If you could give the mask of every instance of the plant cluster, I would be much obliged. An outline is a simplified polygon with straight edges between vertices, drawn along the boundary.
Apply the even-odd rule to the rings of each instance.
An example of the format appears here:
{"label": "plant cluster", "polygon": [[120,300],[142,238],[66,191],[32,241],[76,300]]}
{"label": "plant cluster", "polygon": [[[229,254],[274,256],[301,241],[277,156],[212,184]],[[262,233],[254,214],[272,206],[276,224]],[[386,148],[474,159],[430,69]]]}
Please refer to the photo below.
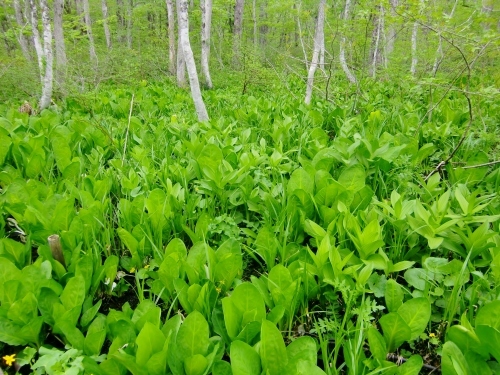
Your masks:
{"label": "plant cluster", "polygon": [[[500,325],[498,284],[500,280],[499,171],[490,165],[474,168],[496,156],[498,100],[486,96],[474,103],[485,121],[473,126],[451,164],[424,179],[458,145],[468,118],[467,104],[452,91],[433,110],[431,122],[418,123],[428,109],[427,96],[422,86],[376,84],[363,96],[344,97],[340,89],[331,91],[336,104],[319,101],[313,108],[276,89],[264,97],[236,96],[225,90],[207,92],[204,99],[214,116],[208,123],[194,122],[186,92],[167,85],[151,85],[144,81],[133,89],[113,89],[66,101],[64,105],[32,116],[7,107],[0,118],[0,346],[3,368],[10,372],[29,368],[37,374],[166,374],[183,375],[376,374],[415,374],[440,367],[443,374],[493,374],[500,370]],[[56,254],[46,238],[58,234],[62,253]]]}

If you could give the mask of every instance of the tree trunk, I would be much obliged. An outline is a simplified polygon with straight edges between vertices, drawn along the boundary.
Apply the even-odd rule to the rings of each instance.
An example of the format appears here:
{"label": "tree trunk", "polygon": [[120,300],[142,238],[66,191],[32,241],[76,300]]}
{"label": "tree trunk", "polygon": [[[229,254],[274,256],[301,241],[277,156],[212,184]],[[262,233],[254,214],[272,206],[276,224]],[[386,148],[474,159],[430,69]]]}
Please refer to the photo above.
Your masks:
{"label": "tree trunk", "polygon": [[19,0],[14,0],[13,2],[15,13],[16,23],[20,29],[18,39],[23,55],[26,60],[31,61],[32,58],[29,52],[29,43],[27,37],[24,35],[23,30],[26,25],[23,16],[22,10],[20,5]]}
{"label": "tree trunk", "polygon": [[[345,46],[347,39],[345,35],[342,35],[340,43],[340,49],[339,58],[340,64],[349,81],[353,84],[357,84],[356,78],[351,71],[346,61],[345,52]],[[351,0],[346,0],[345,5],[343,17],[345,23],[349,18],[350,6]]]}
{"label": "tree trunk", "polygon": [[324,20],[325,16],[324,12],[325,4],[325,0],[320,0],[314,40],[314,47],[313,54],[308,74],[307,85],[306,89],[305,102],[306,104],[310,104],[312,95],[314,79],[314,75],[317,68],[318,67],[319,57],[322,47],[322,42],[324,43]]}
{"label": "tree trunk", "polygon": [[209,119],[207,111],[202,97],[194,58],[190,44],[189,37],[188,6],[187,0],[177,0],[178,16],[179,31],[182,48],[183,53],[189,78],[192,97],[194,102],[199,121],[206,121]]}
{"label": "tree trunk", "polygon": [[45,59],[44,58],[45,67],[44,78],[42,82],[42,94],[39,107],[43,109],[47,108],[51,102],[53,86],[53,63],[52,40],[52,35],[50,15],[50,11],[46,0],[40,0],[40,5],[42,13],[43,37],[43,47]]}
{"label": "tree trunk", "polygon": [[242,36],[243,14],[244,4],[244,0],[236,0],[234,11],[234,25],[233,29],[234,33],[233,40],[233,62],[235,66],[239,66],[241,43]]}
{"label": "tree trunk", "polygon": [[300,17],[301,15],[301,7],[302,3],[300,0],[297,7],[297,22],[298,36],[302,50],[304,57],[305,66],[307,71],[309,71],[309,64],[307,56],[307,53],[304,44],[302,33],[302,29]]}
{"label": "tree trunk", "polygon": [[67,58],[65,50],[65,45],[63,27],[63,0],[54,0],[54,37],[55,45],[56,71],[55,75],[57,84],[60,88],[64,86],[67,64]]}
{"label": "tree trunk", "polygon": [[378,66],[380,66],[384,60],[384,56],[383,51],[381,47],[383,46],[382,41],[384,34],[384,9],[382,4],[376,6],[375,13],[373,20],[374,26],[372,36],[371,61],[370,66],[370,71],[372,78],[376,78],[376,73]]}
{"label": "tree trunk", "polygon": [[46,108],[50,105],[52,95],[53,65],[52,42],[52,35],[50,19],[50,12],[47,4],[47,0],[40,0],[40,6],[42,14],[43,36],[43,46],[38,27],[38,10],[36,0],[29,0],[31,10],[30,14],[30,18],[35,48],[37,54],[42,90],[41,98],[39,104],[39,109],[42,110]]}
{"label": "tree trunk", "polygon": [[108,22],[108,9],[107,0],[101,0],[101,6],[103,17],[103,25],[106,42],[107,49],[111,49],[112,45],[111,35],[110,32]]}
{"label": "tree trunk", "polygon": [[176,75],[176,57],[175,22],[175,17],[173,0],[166,0],[168,24],[169,51],[169,70],[172,75]]}
{"label": "tree trunk", "polygon": [[201,41],[201,63],[202,75],[205,81],[206,87],[212,89],[212,82],[209,69],[210,45],[211,20],[212,16],[212,0],[201,0],[200,4],[202,16]]}
{"label": "tree trunk", "polygon": [[89,2],[88,0],[82,0],[83,9],[84,15],[84,19],[86,27],[86,30],[89,42],[89,49],[90,57],[92,61],[96,61],[97,57],[95,49],[95,45],[93,36],[92,31],[92,23],[90,15]]}
{"label": "tree trunk", "polygon": [[[186,65],[184,56],[182,43],[181,38],[181,31],[179,26],[178,35],[177,58],[177,66],[176,70],[177,78],[177,85],[180,87],[185,87],[186,83],[186,79],[185,75],[186,71]],[[178,6],[178,0],[176,5]]]}
{"label": "tree trunk", "polygon": [[418,23],[414,22],[411,39],[411,51],[412,61],[410,71],[411,75],[413,76],[415,75],[418,61],[417,50],[417,43],[418,27]]}
{"label": "tree trunk", "polygon": [[261,21],[260,32],[260,45],[264,48],[267,44],[267,35],[268,31],[267,20],[264,25],[262,22],[267,19],[267,15],[266,10],[267,1],[262,1],[260,5],[260,15],[259,17]]}
{"label": "tree trunk", "polygon": [[[395,27],[392,21],[389,26],[387,34],[386,53],[386,57],[387,57],[393,52],[396,35]],[[396,13],[396,9],[399,4],[398,5],[398,0],[389,0],[390,6],[391,18],[395,19]]]}

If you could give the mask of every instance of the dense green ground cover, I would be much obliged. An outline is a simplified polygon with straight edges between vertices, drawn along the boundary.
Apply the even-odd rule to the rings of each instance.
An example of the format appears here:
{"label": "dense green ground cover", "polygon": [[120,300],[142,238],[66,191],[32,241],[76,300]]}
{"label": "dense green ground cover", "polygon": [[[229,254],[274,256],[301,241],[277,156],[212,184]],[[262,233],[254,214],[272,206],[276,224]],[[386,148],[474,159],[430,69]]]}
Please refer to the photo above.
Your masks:
{"label": "dense green ground cover", "polygon": [[[0,351],[4,357],[3,370],[54,374],[234,374],[415,374],[441,370],[443,374],[492,374],[500,371],[500,301],[499,171],[495,164],[477,168],[469,168],[498,158],[499,93],[478,87],[472,95],[473,122],[467,133],[470,116],[466,100],[457,90],[430,91],[428,86],[370,82],[370,91],[346,96],[344,87],[332,88],[329,101],[320,101],[309,107],[302,104],[302,85],[290,81],[288,94],[282,87],[243,95],[227,89],[203,93],[212,121],[197,124],[188,93],[170,85],[142,82],[133,88],[103,91],[67,100],[60,106],[30,117],[7,105],[0,107]],[[55,260],[46,241],[52,233],[61,236],[65,264]],[[464,141],[446,167],[426,179],[435,168],[453,152],[465,133]]]}

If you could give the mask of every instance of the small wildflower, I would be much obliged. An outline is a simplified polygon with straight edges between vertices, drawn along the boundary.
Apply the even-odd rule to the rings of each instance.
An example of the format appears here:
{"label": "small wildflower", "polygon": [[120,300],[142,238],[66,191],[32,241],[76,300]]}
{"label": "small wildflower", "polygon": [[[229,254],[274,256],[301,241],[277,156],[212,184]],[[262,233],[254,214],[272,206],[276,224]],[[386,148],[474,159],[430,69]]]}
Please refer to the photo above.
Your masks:
{"label": "small wildflower", "polygon": [[429,336],[430,338],[434,338],[437,336],[433,333],[430,333]]}
{"label": "small wildflower", "polygon": [[225,280],[220,280],[219,283],[221,285],[225,285]]}
{"label": "small wildflower", "polygon": [[146,269],[147,269],[151,266],[148,264],[143,267]]}
{"label": "small wildflower", "polygon": [[132,273],[134,273],[136,269],[135,268],[134,266],[133,268],[131,268],[129,272]]}
{"label": "small wildflower", "polygon": [[216,288],[217,293],[220,294],[222,290],[221,288]]}
{"label": "small wildflower", "polygon": [[15,361],[16,354],[11,354],[13,355],[6,355],[2,357],[5,362],[8,365],[6,366],[11,366]]}

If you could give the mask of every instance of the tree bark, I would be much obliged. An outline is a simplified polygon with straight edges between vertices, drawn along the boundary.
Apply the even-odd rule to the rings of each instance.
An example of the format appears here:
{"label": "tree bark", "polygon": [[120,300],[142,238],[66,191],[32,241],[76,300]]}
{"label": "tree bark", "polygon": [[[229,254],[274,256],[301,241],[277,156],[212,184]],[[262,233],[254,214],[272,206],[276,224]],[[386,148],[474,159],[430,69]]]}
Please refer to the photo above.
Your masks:
{"label": "tree bark", "polygon": [[243,19],[244,0],[236,0],[234,11],[234,24],[233,29],[234,33],[233,40],[233,61],[236,66],[239,66],[242,33]]}
{"label": "tree bark", "polygon": [[[181,38],[181,32],[180,27],[179,25],[178,35],[177,58],[177,66],[176,71],[177,77],[177,85],[180,87],[185,87],[186,83],[186,79],[185,75],[186,71],[186,65],[184,56],[182,43]],[[177,1],[177,8],[178,6],[178,0]]]}
{"label": "tree bark", "polygon": [[101,6],[103,17],[103,25],[106,42],[107,49],[111,49],[112,45],[111,35],[110,32],[108,22],[108,9],[107,0],[101,0]]}
{"label": "tree bark", "polygon": [[117,6],[116,10],[117,22],[117,29],[118,39],[119,43],[123,43],[125,40],[125,24],[124,11],[124,7],[123,0],[116,0]]}
{"label": "tree bark", "polygon": [[20,5],[19,0],[14,0],[13,2],[15,14],[16,22],[20,29],[18,39],[23,55],[26,60],[31,61],[32,59],[29,50],[29,43],[27,37],[24,35],[23,30],[25,28],[26,24],[24,20],[22,10]]}
{"label": "tree bark", "polygon": [[312,95],[314,79],[314,75],[318,65],[320,53],[322,48],[324,49],[324,20],[325,16],[324,12],[325,4],[325,0],[320,0],[318,11],[318,14],[314,42],[313,54],[308,74],[307,85],[306,89],[305,102],[306,104],[310,104]]}
{"label": "tree bark", "polygon": [[384,24],[384,8],[382,4],[376,6],[375,13],[373,20],[374,28],[373,27],[372,40],[371,56],[370,73],[373,79],[376,77],[377,68],[383,63],[384,59],[383,48]]}
{"label": "tree bark", "polygon": [[173,0],[166,0],[168,24],[169,51],[169,70],[172,75],[176,75],[176,51],[175,28],[175,17]]}
{"label": "tree bark", "polygon": [[190,44],[189,37],[188,6],[187,0],[177,0],[178,16],[179,31],[182,48],[188,74],[192,97],[194,102],[199,122],[200,121],[206,121],[209,119],[207,111],[202,97],[194,58]]}
{"label": "tree bark", "polygon": [[419,26],[417,22],[414,22],[413,27],[411,39],[411,51],[412,61],[411,65],[410,70],[411,75],[414,76],[415,75],[418,62],[417,49],[417,44],[418,26]]}
{"label": "tree bark", "polygon": [[67,58],[66,54],[63,27],[63,0],[54,0],[54,37],[55,45],[56,71],[55,75],[57,84],[60,88],[64,86],[67,64]]}
{"label": "tree bark", "polygon": [[[357,84],[357,80],[351,71],[346,61],[345,52],[345,45],[347,41],[345,34],[343,34],[341,38],[340,45],[340,49],[339,58],[340,64],[349,81],[353,84]],[[343,17],[345,23],[349,18],[351,0],[346,0],[345,5]]]}
{"label": "tree bark", "polygon": [[209,69],[210,45],[211,22],[212,14],[212,0],[201,0],[200,4],[202,16],[201,41],[201,63],[202,75],[205,81],[206,88],[212,89],[212,82]]}
{"label": "tree bark", "polygon": [[47,4],[47,0],[40,0],[40,6],[42,14],[43,36],[43,44],[38,28],[38,9],[36,0],[29,0],[31,10],[30,15],[30,19],[32,30],[34,43],[38,61],[42,91],[41,98],[39,104],[39,109],[42,110],[46,108],[50,105],[52,95],[53,75],[52,33],[50,19],[50,12]]}
{"label": "tree bark", "polygon": [[252,11],[253,31],[253,39],[254,49],[257,49],[258,42],[257,23],[257,17],[256,0],[253,0],[252,5]]}
{"label": "tree bark", "polygon": [[86,27],[86,30],[89,42],[89,51],[91,60],[96,61],[97,59],[97,55],[95,49],[95,45],[92,30],[92,23],[90,15],[89,3],[88,0],[82,0],[83,9],[84,15],[84,19]]}

